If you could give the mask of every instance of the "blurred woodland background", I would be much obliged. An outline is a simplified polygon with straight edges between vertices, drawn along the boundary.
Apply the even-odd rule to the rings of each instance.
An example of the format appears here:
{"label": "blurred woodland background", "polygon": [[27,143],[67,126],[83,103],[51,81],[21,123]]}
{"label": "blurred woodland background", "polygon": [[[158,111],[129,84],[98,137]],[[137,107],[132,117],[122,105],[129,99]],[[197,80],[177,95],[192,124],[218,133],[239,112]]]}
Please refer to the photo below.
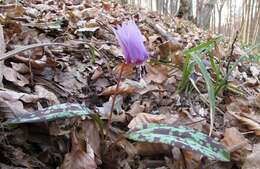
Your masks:
{"label": "blurred woodland background", "polygon": [[181,18],[187,19],[191,21],[201,28],[212,31],[214,33],[222,34],[228,37],[232,37],[238,29],[240,35],[239,38],[240,42],[245,45],[255,45],[260,42],[260,0],[122,0],[123,3],[127,3],[149,10],[153,11],[157,11],[161,14],[166,15],[177,16]]}

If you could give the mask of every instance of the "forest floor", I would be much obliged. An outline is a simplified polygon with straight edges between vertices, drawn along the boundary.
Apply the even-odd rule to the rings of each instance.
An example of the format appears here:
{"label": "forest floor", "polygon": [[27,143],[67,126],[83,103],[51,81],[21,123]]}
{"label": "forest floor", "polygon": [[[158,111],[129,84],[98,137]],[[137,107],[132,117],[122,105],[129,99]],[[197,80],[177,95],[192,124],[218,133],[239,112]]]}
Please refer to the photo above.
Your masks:
{"label": "forest floor", "polygon": [[[201,30],[191,23],[174,17],[160,16],[156,13],[136,9],[119,3],[81,0],[66,0],[62,1],[46,0],[26,0],[19,3],[10,0],[0,3],[0,129],[0,169],[45,169],[49,168],[72,169],[92,169],[96,168],[109,169],[144,169],[148,168],[161,169],[198,169],[202,168],[219,169],[260,169],[260,85],[259,81],[260,73],[259,55],[253,54],[251,48],[242,48],[237,41],[239,32],[229,39]],[[134,20],[142,32],[145,45],[149,53],[149,58],[145,65],[145,70],[140,78],[138,67],[123,64],[122,52],[111,28],[129,19]],[[114,94],[116,94],[111,126],[109,120]],[[118,88],[116,87],[121,68],[122,76]]]}

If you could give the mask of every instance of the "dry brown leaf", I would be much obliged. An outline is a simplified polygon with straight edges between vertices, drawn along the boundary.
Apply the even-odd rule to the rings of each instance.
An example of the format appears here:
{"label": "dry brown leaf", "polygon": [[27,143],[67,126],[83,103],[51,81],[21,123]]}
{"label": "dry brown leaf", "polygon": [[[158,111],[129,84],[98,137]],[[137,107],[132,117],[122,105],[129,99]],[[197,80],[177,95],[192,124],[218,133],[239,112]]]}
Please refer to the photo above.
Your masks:
{"label": "dry brown leaf", "polygon": [[255,144],[253,148],[253,152],[246,157],[248,158],[246,158],[244,163],[242,167],[242,169],[259,169],[260,163],[260,159],[259,161],[260,155],[260,143],[256,144]]}
{"label": "dry brown leaf", "polygon": [[147,81],[148,82],[153,81],[153,82],[161,84],[162,83],[167,79],[167,72],[169,71],[165,70],[160,69],[162,68],[157,67],[154,65],[152,65],[146,64],[147,72],[148,72],[144,78],[146,82]]}
{"label": "dry brown leaf", "polygon": [[145,113],[141,113],[137,114],[135,118],[134,117],[128,125],[128,128],[132,129],[139,125],[150,123],[158,123],[165,118],[165,116],[161,114],[160,115],[156,115]]}
{"label": "dry brown leaf", "polygon": [[101,93],[98,95],[103,96],[109,96],[115,94],[132,94],[136,92],[137,90],[137,88],[136,87],[123,82],[122,83],[121,81],[117,91],[117,85],[114,85],[107,88]]}
{"label": "dry brown leaf", "polygon": [[44,86],[38,85],[36,85],[35,88],[35,94],[39,96],[39,98],[45,99],[49,101],[50,103],[50,105],[57,104],[59,104],[60,103],[56,95],[43,87]]}
{"label": "dry brown leaf", "polygon": [[[10,111],[16,115],[28,113],[28,111],[24,109],[23,101],[25,103],[35,103],[39,98],[37,95],[22,93],[17,92],[9,90],[0,90],[0,103],[1,111],[6,112],[10,112]],[[9,116],[8,114],[7,116]]]}
{"label": "dry brown leaf", "polygon": [[110,11],[111,7],[111,3],[108,1],[102,1],[102,8],[106,11]]}
{"label": "dry brown leaf", "polygon": [[92,120],[85,120],[84,119],[83,124],[84,137],[88,145],[91,146],[91,147],[98,158],[98,160],[101,160],[101,151],[100,146],[101,144],[99,132],[99,127],[98,129],[97,123],[96,123]]}
{"label": "dry brown leaf", "polygon": [[121,63],[117,65],[116,65],[113,70],[113,74],[114,74],[118,77],[120,74],[122,67],[123,66],[124,66],[123,69],[122,73],[122,77],[127,77],[133,74],[134,72],[134,65],[132,64],[127,64]]}
{"label": "dry brown leaf", "polygon": [[[123,97],[120,95],[118,95],[115,100],[114,106],[114,110],[112,114],[112,118],[111,121],[114,122],[125,122],[126,118],[126,116],[125,112],[122,108],[123,101]],[[110,96],[109,101],[104,103],[102,107],[97,107],[97,111],[98,111],[100,116],[104,119],[108,119],[109,116],[111,112],[111,109],[113,100],[113,96]]]}
{"label": "dry brown leaf", "polygon": [[73,131],[71,135],[71,143],[72,149],[71,147],[71,152],[66,154],[63,162],[60,168],[61,169],[96,169],[97,167],[96,163],[94,159],[88,151],[88,153],[84,150],[84,146],[77,137],[75,131]]}
{"label": "dry brown leaf", "polygon": [[257,136],[259,136],[260,134],[260,115],[258,114],[254,114],[249,108],[245,106],[241,106],[239,103],[235,102],[227,106],[227,109],[228,113],[229,113],[248,126],[248,128],[254,131]]}
{"label": "dry brown leaf", "polygon": [[160,51],[160,55],[161,59],[164,59],[168,57],[174,53],[182,49],[182,45],[181,47],[179,43],[175,43],[171,41],[168,41],[164,43],[159,46]]}
{"label": "dry brown leaf", "polygon": [[135,146],[135,148],[137,152],[137,154],[145,156],[160,155],[169,155],[171,152],[171,148],[170,148],[171,146],[163,144],[157,143],[136,143]]}
{"label": "dry brown leaf", "polygon": [[225,56],[225,52],[222,46],[221,46],[217,44],[215,44],[215,47],[212,52],[214,56],[215,56],[220,60],[222,60]]}
{"label": "dry brown leaf", "polygon": [[17,63],[11,62],[12,68],[19,73],[24,74],[29,73],[30,72],[29,68],[26,64],[22,63]]}
{"label": "dry brown leaf", "polygon": [[[228,128],[225,130],[224,137],[221,141],[226,148],[231,151],[232,151],[231,156],[232,159],[238,161],[243,161],[249,151],[251,151],[251,145],[249,144],[249,140],[248,140],[239,132],[237,128],[233,127],[232,128]],[[236,146],[240,146],[242,147],[236,148]]]}
{"label": "dry brown leaf", "polygon": [[3,75],[7,81],[9,81],[13,83],[18,86],[22,87],[30,83],[29,82],[23,75],[22,75],[18,73],[13,69],[9,67],[5,66],[1,67],[3,68]]}
{"label": "dry brown leaf", "polygon": [[96,68],[92,76],[91,75],[91,80],[96,80],[104,73],[101,67],[97,67],[99,68]]}
{"label": "dry brown leaf", "polygon": [[249,101],[250,106],[255,106],[255,107],[260,109],[260,93],[259,93],[255,96],[251,96],[247,98]]}
{"label": "dry brown leaf", "polygon": [[142,103],[141,105],[141,101],[137,101],[135,102],[131,105],[131,109],[128,111],[126,113],[132,116],[133,117],[134,117],[139,113],[143,112],[145,108],[145,107]]}

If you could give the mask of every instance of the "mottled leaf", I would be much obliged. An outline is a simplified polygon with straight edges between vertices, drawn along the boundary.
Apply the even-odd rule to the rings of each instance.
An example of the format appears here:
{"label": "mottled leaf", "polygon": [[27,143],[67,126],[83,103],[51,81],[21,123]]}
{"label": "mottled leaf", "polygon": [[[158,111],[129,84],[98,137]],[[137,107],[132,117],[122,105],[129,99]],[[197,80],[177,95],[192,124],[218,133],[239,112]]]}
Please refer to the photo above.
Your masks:
{"label": "mottled leaf", "polygon": [[6,124],[17,123],[30,123],[35,122],[50,121],[60,119],[64,119],[79,116],[84,117],[88,116],[91,112],[91,110],[79,104],[73,103],[62,103],[64,104],[59,104],[45,108],[46,109],[39,110],[35,112],[30,113],[15,117],[15,118],[7,120]]}
{"label": "mottled leaf", "polygon": [[212,159],[224,161],[229,161],[230,157],[229,152],[225,150],[223,145],[215,140],[202,133],[186,127],[182,126],[177,127],[165,124],[161,124],[149,123],[151,124],[146,124],[139,126],[135,129],[131,130],[127,133],[127,138],[137,141],[155,143],[162,143],[172,145],[184,149],[193,151],[199,153]]}

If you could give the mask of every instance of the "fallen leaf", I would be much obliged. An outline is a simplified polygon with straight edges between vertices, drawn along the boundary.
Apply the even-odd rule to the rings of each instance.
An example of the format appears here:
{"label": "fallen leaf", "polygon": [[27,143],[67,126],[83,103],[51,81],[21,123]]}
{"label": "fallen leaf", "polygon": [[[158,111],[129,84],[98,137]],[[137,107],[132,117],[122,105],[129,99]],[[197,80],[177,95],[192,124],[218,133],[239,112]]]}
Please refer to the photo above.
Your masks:
{"label": "fallen leaf", "polygon": [[[122,109],[123,101],[123,97],[121,95],[117,95],[119,96],[116,96],[114,106],[114,112],[112,112],[112,117],[111,121],[114,122],[125,122],[126,118],[126,116],[124,110]],[[109,101],[104,103],[102,107],[97,107],[97,110],[102,117],[104,119],[108,119],[111,112],[111,109],[113,100],[113,96],[112,95],[109,99]]]}
{"label": "fallen leaf", "polygon": [[43,87],[44,86],[38,85],[37,85],[33,88],[35,88],[35,94],[39,96],[39,98],[45,99],[49,101],[50,102],[49,104],[51,105],[58,104],[60,103],[56,95]]}
{"label": "fallen leaf", "polygon": [[[238,161],[243,161],[244,159],[251,150],[252,149],[250,143],[249,145],[249,140],[248,140],[239,132],[237,128],[233,127],[231,128],[229,128],[225,129],[224,137],[221,141],[226,148],[231,151],[232,151],[231,156],[232,159]],[[239,149],[233,148],[242,144],[243,144],[241,148],[240,146]]]}
{"label": "fallen leaf", "polygon": [[7,81],[9,81],[13,83],[18,86],[22,87],[28,84],[29,84],[29,82],[24,76],[17,72],[13,69],[9,67],[5,66],[1,67],[3,68],[3,75]]}
{"label": "fallen leaf", "polygon": [[137,101],[135,102],[131,105],[131,109],[128,111],[126,113],[132,116],[133,117],[134,117],[139,113],[143,112],[145,109],[145,105],[141,104],[141,101]]}
{"label": "fallen leaf", "polygon": [[92,120],[84,120],[83,123],[82,128],[83,126],[84,136],[85,140],[87,143],[93,150],[95,154],[98,158],[99,162],[101,159],[101,148],[100,146],[101,144],[99,132],[99,128],[96,123]]}
{"label": "fallen leaf", "polygon": [[115,85],[105,88],[106,89],[99,94],[101,96],[109,96],[115,94],[132,94],[136,92],[137,90],[136,86],[131,85],[128,83],[122,82],[121,81],[117,90],[117,85]]}
{"label": "fallen leaf", "polygon": [[144,156],[162,155],[170,155],[171,153],[171,148],[170,148],[171,146],[169,145],[157,143],[135,143],[134,145],[137,152],[137,154]]}
{"label": "fallen leaf", "polygon": [[147,69],[147,73],[144,78],[146,82],[150,83],[148,82],[152,81],[159,84],[163,83],[167,78],[167,74],[165,73],[168,71],[158,69],[157,67],[156,69],[156,66],[147,64],[146,67]]}
{"label": "fallen leaf", "polygon": [[248,109],[250,108],[246,106],[243,106],[237,102],[233,102],[227,106],[227,109],[228,113],[229,113],[242,122],[247,125],[249,129],[253,130],[258,137],[260,134],[260,115],[253,112],[252,113],[252,109]]}
{"label": "fallen leaf", "polygon": [[124,66],[123,69],[122,73],[122,77],[127,77],[133,74],[134,72],[134,66],[133,64],[129,64],[121,63],[117,65],[116,65],[113,70],[113,74],[114,74],[118,77],[120,74],[122,67],[123,66]]}
{"label": "fallen leaf", "polygon": [[244,163],[242,167],[242,169],[258,169],[260,165],[260,159],[259,161],[260,153],[260,143],[256,144],[255,144],[253,148],[253,152],[247,156]]}
{"label": "fallen leaf", "polygon": [[137,116],[133,118],[128,125],[128,128],[132,129],[139,125],[150,123],[158,123],[165,118],[165,116],[161,114],[160,115],[156,115],[145,113],[140,113],[136,115]]}
{"label": "fallen leaf", "polygon": [[163,59],[167,58],[174,53],[175,53],[180,50],[182,49],[182,45],[181,47],[179,43],[175,43],[171,41],[168,41],[164,43],[159,46],[160,51],[160,55],[161,59]]}
{"label": "fallen leaf", "polygon": [[61,169],[96,169],[97,167],[97,165],[94,159],[94,157],[92,157],[90,153],[85,151],[84,146],[77,137],[75,131],[72,131],[71,138],[71,152],[66,154],[63,162],[60,168]]}

